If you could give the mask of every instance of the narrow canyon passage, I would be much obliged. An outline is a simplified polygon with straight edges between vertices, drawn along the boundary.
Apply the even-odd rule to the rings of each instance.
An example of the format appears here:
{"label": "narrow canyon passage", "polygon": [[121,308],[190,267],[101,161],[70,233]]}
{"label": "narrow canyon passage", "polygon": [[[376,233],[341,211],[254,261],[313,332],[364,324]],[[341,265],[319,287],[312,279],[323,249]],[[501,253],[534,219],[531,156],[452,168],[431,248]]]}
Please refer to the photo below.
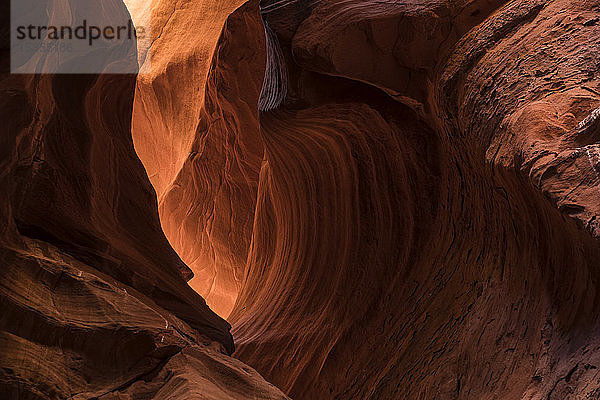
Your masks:
{"label": "narrow canyon passage", "polygon": [[[176,3],[170,0],[158,0],[153,3],[153,32],[160,32],[160,37],[153,41],[150,51],[150,72],[138,76],[132,118],[132,133],[137,153],[142,161],[158,196],[162,227],[167,237],[182,259],[196,274],[189,284],[205,298],[211,308],[226,319],[232,309],[243,273],[249,245],[249,233],[252,227],[259,169],[262,158],[262,146],[255,134],[258,130],[256,102],[252,98],[259,89],[265,63],[259,17],[238,22],[229,17],[244,1],[186,1]],[[214,65],[216,59],[231,63],[243,73],[233,95],[215,86],[214,81],[220,79]],[[222,54],[220,49],[233,39],[243,42],[230,54]],[[226,21],[231,32],[221,32]]]}
{"label": "narrow canyon passage", "polygon": [[[434,0],[429,1],[331,0],[97,0],[110,18],[129,14],[137,24],[150,21],[150,48],[137,47],[140,74],[10,74],[8,69],[10,42],[1,41],[0,110],[5,117],[0,155],[0,399],[170,399],[288,399],[309,400],[476,399],[600,399],[600,297],[600,52],[600,3],[596,0]],[[51,16],[69,16],[77,12],[76,0],[47,0]]]}
{"label": "narrow canyon passage", "polygon": [[[598,277],[596,140],[597,124],[583,148],[577,127],[598,105],[597,57],[592,50],[599,37],[595,22],[599,11],[595,2],[496,1],[422,2],[248,2],[227,17],[207,74],[195,134],[180,170],[160,199],[161,222],[172,244],[197,275],[194,287],[233,327],[237,356],[294,398],[382,399],[403,398],[577,398],[595,393],[597,326],[596,286]],[[160,161],[140,154],[148,169],[159,169]],[[191,63],[185,59],[172,70],[184,71]],[[142,143],[147,132],[134,129],[134,136]],[[176,116],[185,108],[167,109]]]}
{"label": "narrow canyon passage", "polygon": [[[129,73],[31,74],[11,74],[9,34],[2,36],[0,58],[0,109],[4,118],[0,154],[0,398],[9,400],[170,399],[287,399],[282,392],[264,380],[256,371],[230,356],[235,350],[229,324],[210,309],[202,298],[186,284],[193,274],[170,246],[160,226],[156,193],[134,149],[131,128],[137,75]],[[70,18],[83,10],[80,2],[46,2],[41,14],[58,18]],[[94,5],[109,22],[130,17],[122,0],[101,0]],[[134,42],[115,42],[118,63],[130,62],[137,66]],[[71,65],[79,65],[94,54],[70,53]],[[8,4],[4,3],[2,33],[10,31]],[[109,57],[94,68],[110,68],[116,61]],[[44,62],[46,54],[41,52],[34,55]],[[121,53],[134,56],[123,61]]]}

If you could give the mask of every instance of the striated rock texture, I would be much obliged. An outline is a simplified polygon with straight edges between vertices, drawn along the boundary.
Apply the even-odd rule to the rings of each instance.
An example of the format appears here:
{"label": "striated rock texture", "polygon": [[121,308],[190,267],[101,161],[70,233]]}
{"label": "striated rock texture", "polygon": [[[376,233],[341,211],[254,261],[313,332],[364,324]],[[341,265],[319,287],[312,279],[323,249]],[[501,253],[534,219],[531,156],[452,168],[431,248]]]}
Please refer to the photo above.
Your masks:
{"label": "striated rock texture", "polygon": [[[170,242],[195,275],[190,285],[206,299],[211,308],[226,317],[232,309],[244,269],[249,245],[262,151],[261,143],[257,141],[258,119],[256,102],[262,81],[256,79],[264,74],[264,51],[261,21],[254,1],[251,13],[248,6],[228,17],[242,2],[189,1],[174,5],[172,1],[160,1],[153,8],[153,32],[157,37],[151,48],[151,73],[140,75],[137,84],[133,115],[133,131],[136,150],[142,160],[159,197],[162,226]],[[236,76],[234,83],[228,80],[232,74]],[[218,40],[218,49],[212,54]]]}
{"label": "striated rock texture", "polygon": [[[0,394],[9,399],[286,399],[263,376],[294,399],[600,399],[599,353],[600,193],[600,4],[589,0],[435,0],[429,1],[267,0],[241,3],[163,0],[155,3],[152,74],[145,76],[35,76],[0,75],[0,109],[5,117],[0,154]],[[191,288],[185,283],[193,274],[168,244],[159,224],[196,275]],[[198,293],[233,326],[234,347],[229,324],[212,312]],[[102,0],[109,7],[127,12],[119,0]],[[136,145],[150,179],[133,151],[132,124]],[[7,44],[3,38],[1,63],[7,64]]]}
{"label": "striated rock texture", "polygon": [[283,395],[254,371],[239,361],[228,357],[222,344],[206,336],[207,329],[195,329],[136,290],[103,274],[47,243],[27,240],[27,248],[22,250],[2,249],[0,253],[3,269],[0,285],[0,304],[2,308],[0,323],[0,391],[5,399],[193,399],[285,399]]}
{"label": "striated rock texture", "polygon": [[599,83],[600,6],[597,1],[536,0],[332,1],[261,1],[262,27],[250,22],[235,30],[233,21],[254,21],[257,5],[250,2],[229,18],[213,59],[194,147],[160,208],[164,226],[180,227],[179,248],[198,256],[198,268],[211,269],[210,291],[238,295],[231,316],[237,356],[295,399],[591,399],[600,396],[598,311],[600,174]]}
{"label": "striated rock texture", "polygon": [[225,317],[231,312],[244,274],[254,220],[259,174],[263,157],[263,145],[258,134],[258,95],[264,73],[265,54],[261,20],[255,2],[244,5],[228,18],[214,55],[206,87],[205,99],[191,151],[173,184],[164,196],[159,208],[163,227],[174,247],[194,272],[195,276],[189,283],[202,295],[213,310]]}
{"label": "striated rock texture", "polygon": [[[0,389],[1,399],[282,399],[287,398],[249,367],[229,356],[234,350],[229,324],[209,309],[202,298],[186,284],[192,273],[170,246],[160,228],[155,193],[134,150],[130,128],[136,75],[12,75],[3,72],[0,76],[0,110],[4,120],[0,158]],[[127,13],[124,4],[117,0],[102,0],[104,9]],[[8,44],[3,34],[1,62],[4,72],[8,65]],[[62,2],[62,12],[70,12],[71,2]]]}

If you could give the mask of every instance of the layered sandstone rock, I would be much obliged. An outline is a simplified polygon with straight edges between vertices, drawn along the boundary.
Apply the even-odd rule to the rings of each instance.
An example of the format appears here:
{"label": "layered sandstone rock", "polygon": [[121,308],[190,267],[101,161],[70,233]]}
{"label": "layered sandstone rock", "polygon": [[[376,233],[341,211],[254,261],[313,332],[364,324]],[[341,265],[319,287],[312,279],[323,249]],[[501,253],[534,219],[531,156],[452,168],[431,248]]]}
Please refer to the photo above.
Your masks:
{"label": "layered sandstone rock", "polygon": [[243,277],[250,244],[260,169],[263,158],[263,145],[258,134],[258,97],[264,72],[265,56],[263,46],[262,24],[257,11],[256,1],[242,7],[228,18],[213,58],[206,87],[205,100],[191,151],[173,184],[164,196],[159,208],[164,229],[174,247],[194,272],[195,276],[190,282],[191,286],[204,296],[211,308],[224,317],[231,312]]}
{"label": "layered sandstone rock", "polygon": [[[513,1],[506,4],[437,2],[397,4],[373,2],[351,5],[347,2],[312,3],[304,14],[286,13],[286,8],[265,9],[265,21],[277,33],[289,79],[285,99],[261,116],[262,139],[266,147],[247,280],[231,318],[240,356],[296,398],[582,398],[597,395],[596,314],[598,184],[594,111],[598,106],[597,45],[599,11],[595,2],[560,2]],[[265,84],[277,93],[283,85],[267,76]],[[409,27],[428,26],[426,33]]]}
{"label": "layered sandstone rock", "polygon": [[[160,1],[153,7],[153,33],[156,37],[150,49],[150,72],[138,77],[133,116],[133,132],[136,150],[142,160],[159,197],[162,226],[170,242],[195,275],[190,284],[219,315],[227,316],[233,307],[247,256],[260,165],[262,158],[262,147],[255,134],[258,128],[256,99],[264,66],[262,27],[255,3],[229,16],[243,1],[222,2],[190,1],[174,5],[172,1]],[[231,75],[237,76],[234,82],[228,81]],[[218,40],[218,50],[213,52]]]}
{"label": "layered sandstone rock", "polygon": [[202,1],[185,0],[181,1],[165,0],[158,0],[151,2],[140,0],[127,0],[128,6],[136,10],[144,10],[151,13],[151,22],[150,33],[152,40],[148,57],[150,65],[139,78],[136,85],[136,97],[134,103],[132,127],[136,150],[144,165],[160,199],[177,175],[190,151],[204,98],[204,87],[215,47],[226,18],[245,1],[239,0],[220,1],[216,0]]}
{"label": "layered sandstone rock", "polygon": [[[229,356],[234,350],[229,324],[209,309],[202,298],[186,284],[192,273],[170,246],[160,228],[155,193],[133,148],[130,127],[136,75],[11,75],[4,72],[0,77],[0,111],[4,117],[0,163],[0,258],[2,266],[0,286],[0,396],[4,399],[191,399],[285,399],[284,395],[250,368]],[[127,12],[122,2],[115,0],[103,0],[102,9]],[[2,59],[3,72],[8,65],[8,43],[2,41]]]}
{"label": "layered sandstone rock", "polygon": [[[236,355],[296,399],[490,398],[531,399],[593,398],[598,395],[597,357],[598,206],[598,61],[594,48],[598,45],[600,9],[594,1],[445,1],[421,2],[275,1],[261,3],[266,36],[261,42],[262,29],[244,31],[259,48],[241,50],[226,29],[216,54],[266,54],[264,77],[232,65],[229,58],[215,57],[206,88],[209,100],[203,109],[220,110],[212,124],[200,123],[196,136],[202,138],[188,160],[162,209],[163,220],[189,226],[189,253],[206,254],[216,247],[203,239],[192,245],[214,210],[226,210],[215,219],[228,240],[218,240],[219,254],[239,254],[246,266],[236,304],[230,317],[237,346]],[[250,178],[243,191],[230,195],[236,174],[217,174],[228,196],[213,196],[214,160],[232,160],[256,167],[263,152],[257,184]],[[213,286],[233,287],[220,273],[217,257],[204,257],[215,269]],[[259,97],[259,127],[245,107]],[[256,184],[254,208],[249,204]],[[235,123],[214,126],[221,119]],[[256,12],[248,7],[237,14]]]}
{"label": "layered sandstone rock", "polygon": [[1,249],[3,270],[0,285],[0,304],[2,308],[0,323],[0,391],[5,399],[116,399],[131,398],[154,399],[285,399],[282,394],[250,368],[227,355],[222,344],[209,338],[205,329],[195,329],[133,288],[99,272],[90,262],[83,263],[57,248],[44,242],[26,239],[26,249]]}
{"label": "layered sandstone rock", "polygon": [[[227,325],[184,282],[192,274],[169,247],[159,227],[154,194],[134,153],[129,132],[134,77],[1,77],[3,109],[7,117],[0,180],[4,189],[0,207],[3,271],[1,283],[0,388],[14,398],[283,398],[243,361],[295,399],[578,399],[599,397],[598,277],[600,253],[598,219],[600,96],[599,75],[600,9],[595,1],[360,1],[263,1],[246,3],[228,18],[217,43],[215,27],[190,42],[182,26],[202,23],[204,3],[159,2],[155,22],[165,28],[153,47],[160,59],[154,75],[138,80],[135,114],[136,145],[160,197],[161,222],[178,251],[197,274],[195,288],[232,324],[238,361],[225,355],[233,349]],[[217,45],[210,66],[196,55]],[[214,14],[224,17],[238,5]]]}

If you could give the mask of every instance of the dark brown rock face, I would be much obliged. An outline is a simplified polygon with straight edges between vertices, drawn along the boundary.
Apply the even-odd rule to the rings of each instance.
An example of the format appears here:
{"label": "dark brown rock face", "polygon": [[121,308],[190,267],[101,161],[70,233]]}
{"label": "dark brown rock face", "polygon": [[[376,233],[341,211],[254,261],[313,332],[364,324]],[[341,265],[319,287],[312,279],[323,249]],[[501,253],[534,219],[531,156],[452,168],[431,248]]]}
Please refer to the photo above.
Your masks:
{"label": "dark brown rock face", "polygon": [[[0,392],[8,398],[143,399],[265,399],[286,398],[260,374],[294,399],[599,399],[599,373],[600,183],[600,55],[600,5],[591,0],[275,1],[247,2],[228,17],[217,42],[212,24],[198,41],[182,42],[182,25],[203,20],[198,13],[206,3],[158,1],[156,23],[164,29],[153,50],[163,57],[151,76],[137,81],[135,139],[160,197],[160,204],[134,151],[130,132],[135,76],[0,76],[1,110],[6,118],[0,157],[0,251],[3,268],[0,281]],[[232,325],[235,353],[229,324],[212,312],[186,283],[191,271],[172,251],[159,224],[196,274],[194,285]],[[239,4],[228,2],[206,18],[218,20]],[[199,60],[197,52],[213,54],[211,64]],[[164,48],[173,39],[173,58]]]}
{"label": "dark brown rock face", "polygon": [[[186,284],[192,273],[170,246],[160,228],[155,193],[134,150],[130,128],[136,75],[12,75],[5,73],[0,76],[0,110],[4,120],[0,158],[0,258],[2,266],[0,277],[0,393],[1,399],[189,399],[193,398],[212,399],[284,399],[283,395],[251,369],[229,356],[234,350],[229,324],[212,312],[201,297]],[[103,6],[127,12],[121,1],[106,0]],[[3,43],[2,65],[6,66],[8,43]]]}
{"label": "dark brown rock face", "polygon": [[[236,253],[245,267],[231,316],[238,357],[297,399],[493,399],[577,399],[598,397],[598,259],[598,111],[600,99],[597,52],[600,9],[596,1],[437,1],[421,2],[276,1],[261,3],[266,57],[264,78],[249,72],[259,67],[237,68],[226,58],[215,57],[207,84],[208,102],[204,107],[216,116],[199,125],[196,146],[162,207],[162,218],[195,227],[218,226],[228,239],[219,241],[221,254]],[[244,186],[231,173],[218,172],[227,196],[199,195],[214,181],[213,160],[230,160],[218,166],[250,166]],[[217,54],[258,54],[261,49],[241,50],[234,38],[219,42]],[[258,126],[246,107],[249,99],[259,107]],[[198,255],[212,248],[188,239]],[[209,224],[195,222],[212,216],[211,210],[221,210]],[[214,285],[223,285],[217,268]]]}

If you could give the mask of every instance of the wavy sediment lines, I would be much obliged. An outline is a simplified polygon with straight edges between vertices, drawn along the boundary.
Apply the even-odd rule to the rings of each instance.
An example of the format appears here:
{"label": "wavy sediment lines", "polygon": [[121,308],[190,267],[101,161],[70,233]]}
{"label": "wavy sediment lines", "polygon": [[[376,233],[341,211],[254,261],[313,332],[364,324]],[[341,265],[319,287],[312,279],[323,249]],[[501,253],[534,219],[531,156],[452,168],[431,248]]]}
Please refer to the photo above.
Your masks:
{"label": "wavy sediment lines", "polygon": [[[402,186],[401,182],[408,180],[408,167],[404,164],[414,160],[412,156],[396,164],[398,154],[415,154],[398,141],[399,129],[388,124],[377,111],[364,104],[350,103],[343,105],[328,105],[292,114],[276,111],[263,116],[261,120],[266,151],[266,161],[261,172],[259,198],[247,279],[230,320],[234,322],[236,340],[240,350],[236,355],[242,359],[255,360],[263,355],[263,345],[272,348],[262,372],[277,378],[278,385],[301,399],[316,396],[328,385],[335,386],[335,379],[316,386],[316,377],[348,333],[357,327],[357,321],[366,321],[377,306],[377,298],[371,298],[372,291],[383,292],[388,282],[376,278],[385,276],[386,258],[397,260],[406,258],[410,250],[414,212],[409,211],[415,203],[410,187]],[[403,235],[407,246],[395,249],[393,241]],[[374,243],[371,232],[381,232],[387,240]],[[370,244],[366,249],[355,245],[363,241]],[[390,197],[378,198],[382,192],[394,194]]]}
{"label": "wavy sediment lines", "polygon": [[131,287],[125,285],[72,258],[53,247],[41,242],[29,242],[27,253],[0,250],[4,268],[0,286],[0,301],[3,310],[0,333],[2,373],[0,377],[0,389],[6,399],[45,398],[106,399],[143,395],[155,399],[184,399],[200,395],[208,399],[241,398],[285,399],[282,394],[250,368],[224,354],[221,347]]}
{"label": "wavy sediment lines", "polygon": [[269,24],[263,21],[265,32],[266,62],[265,78],[262,87],[258,105],[258,111],[268,111],[276,108],[281,105],[287,95],[288,89],[288,82],[287,69],[278,38],[269,26]]}
{"label": "wavy sediment lines", "polygon": [[[234,350],[229,324],[209,309],[203,299],[186,284],[191,272],[169,245],[160,227],[155,193],[133,148],[130,128],[135,82],[134,75],[16,75],[4,73],[0,75],[0,111],[4,117],[3,145],[0,150],[0,264],[0,393],[4,399],[82,399],[148,398],[157,399],[286,399],[284,395],[247,366],[229,356]],[[96,6],[122,16],[127,11],[121,0],[102,0]],[[8,43],[2,42],[1,66],[8,65]],[[59,10],[70,16],[73,10],[65,6]]]}
{"label": "wavy sediment lines", "polygon": [[[236,356],[296,399],[407,399],[456,398],[554,399],[596,397],[598,392],[598,277],[600,254],[598,243],[598,177],[595,153],[598,138],[593,113],[600,105],[597,68],[598,10],[593,2],[521,0],[508,1],[391,2],[309,1],[261,2],[263,26],[256,2],[249,3],[229,17],[212,61],[202,103],[197,95],[187,106],[201,117],[188,154],[183,150],[175,157],[184,163],[176,179],[161,198],[162,226],[197,275],[193,285],[221,315],[229,315],[237,345]],[[185,75],[185,60],[170,67]]]}
{"label": "wavy sediment lines", "polygon": [[[511,1],[490,15],[499,4],[482,2],[443,2],[407,9],[414,21],[427,21],[446,4],[439,31],[448,33],[433,38],[435,52],[418,35],[400,47],[420,75],[414,75],[418,92],[402,80],[364,64],[396,34],[386,28],[382,41],[366,41],[364,46],[319,29],[334,2],[314,6],[303,20],[295,11],[292,32],[284,8],[273,8],[273,15],[264,16],[280,43],[290,78],[286,99],[279,107],[260,113],[260,125],[265,154],[260,176],[252,241],[245,281],[230,319],[238,346],[235,354],[296,399],[482,398],[538,399],[579,398],[597,395],[598,362],[597,289],[600,249],[596,238],[597,178],[587,156],[595,137],[576,128],[597,106],[598,81],[592,48],[598,39],[597,9],[589,2]],[[329,32],[355,32],[339,14]],[[387,27],[384,19],[369,20],[370,29]],[[402,10],[396,20],[406,21]],[[460,26],[443,27],[452,21]],[[364,84],[384,89],[386,94]]]}
{"label": "wavy sediment lines", "polygon": [[234,304],[244,272],[251,239],[259,172],[263,157],[263,146],[258,133],[258,99],[265,67],[264,36],[257,5],[255,1],[242,7],[228,18],[212,61],[206,88],[205,98],[191,151],[173,184],[165,194],[160,206],[161,220],[170,242],[194,272],[190,285],[205,298],[210,307],[224,317],[228,316]]}

